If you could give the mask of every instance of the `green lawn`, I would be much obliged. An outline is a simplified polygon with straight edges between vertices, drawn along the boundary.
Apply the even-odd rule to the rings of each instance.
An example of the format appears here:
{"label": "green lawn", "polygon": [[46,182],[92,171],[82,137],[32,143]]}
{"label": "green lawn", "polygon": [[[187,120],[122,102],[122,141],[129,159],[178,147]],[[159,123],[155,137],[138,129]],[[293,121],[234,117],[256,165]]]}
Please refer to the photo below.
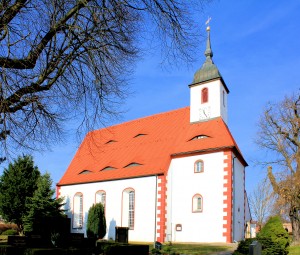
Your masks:
{"label": "green lawn", "polygon": [[217,252],[230,250],[230,247],[221,245],[217,245],[199,244],[173,244],[173,245],[169,247],[176,253],[194,255],[201,255],[215,253]]}
{"label": "green lawn", "polygon": [[[171,251],[176,252],[174,253],[193,255],[207,255],[223,251],[232,251],[236,249],[233,246],[224,244],[225,245],[219,244],[214,245],[212,244],[198,244],[194,243],[190,244],[184,243],[174,243],[170,246],[167,244],[163,245],[163,250],[166,249],[171,249]],[[142,243],[150,246],[150,252],[153,248],[153,243]]]}
{"label": "green lawn", "polygon": [[300,246],[291,246],[289,249],[289,255],[299,255],[300,253]]}
{"label": "green lawn", "polygon": [[[218,252],[225,251],[234,251],[235,249],[234,247],[229,245],[225,245],[199,244],[187,244],[175,243],[170,247],[174,252],[179,253],[191,255],[207,255]],[[289,255],[299,255],[300,253],[300,245],[298,246],[291,246],[289,249]],[[147,243],[150,247],[150,252],[153,247],[153,243]],[[169,245],[165,245],[165,247],[167,246]]]}

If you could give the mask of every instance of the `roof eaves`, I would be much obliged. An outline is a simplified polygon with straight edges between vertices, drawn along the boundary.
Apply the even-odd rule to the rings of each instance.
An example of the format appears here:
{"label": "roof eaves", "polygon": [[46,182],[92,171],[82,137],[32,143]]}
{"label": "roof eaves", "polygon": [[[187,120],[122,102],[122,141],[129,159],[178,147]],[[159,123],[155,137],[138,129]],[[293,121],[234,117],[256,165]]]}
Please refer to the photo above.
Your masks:
{"label": "roof eaves", "polygon": [[230,92],[223,78],[221,77],[216,77],[218,78],[214,78],[199,82],[197,82],[193,83],[189,85],[188,84],[189,88],[200,84],[205,84],[211,82],[215,80],[221,80],[221,81],[223,84],[227,93],[231,93]]}
{"label": "roof eaves", "polygon": [[237,156],[243,164],[244,166],[248,166],[248,164],[243,157],[240,152],[236,147],[237,146],[222,146],[224,147],[208,148],[210,149],[196,150],[183,152],[175,153],[171,154],[172,159],[173,158],[180,157],[187,155],[191,155],[204,153],[209,152],[217,152],[227,150],[232,150]]}
{"label": "roof eaves", "polygon": [[211,148],[200,150],[196,150],[183,152],[175,153],[171,154],[171,157],[181,156],[186,155],[198,153],[209,152],[214,151],[218,151],[228,149],[232,149],[235,147],[233,146],[222,146],[224,147]]}
{"label": "roof eaves", "polygon": [[154,173],[144,175],[140,175],[125,177],[114,178],[101,180],[94,180],[90,181],[76,182],[62,184],[58,183],[55,185],[59,187],[64,186],[68,186],[86,183],[96,183],[101,182],[112,181],[128,179],[133,179],[147,177],[162,175],[166,174],[165,173],[164,171],[160,172]]}

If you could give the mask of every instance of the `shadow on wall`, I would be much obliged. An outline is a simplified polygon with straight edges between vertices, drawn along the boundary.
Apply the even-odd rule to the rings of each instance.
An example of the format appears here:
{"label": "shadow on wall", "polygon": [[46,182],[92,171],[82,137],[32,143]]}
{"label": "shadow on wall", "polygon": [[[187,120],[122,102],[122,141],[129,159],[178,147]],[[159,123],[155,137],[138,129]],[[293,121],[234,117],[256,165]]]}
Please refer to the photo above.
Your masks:
{"label": "shadow on wall", "polygon": [[113,218],[112,218],[109,225],[108,234],[108,240],[115,240],[115,234],[116,220]]}

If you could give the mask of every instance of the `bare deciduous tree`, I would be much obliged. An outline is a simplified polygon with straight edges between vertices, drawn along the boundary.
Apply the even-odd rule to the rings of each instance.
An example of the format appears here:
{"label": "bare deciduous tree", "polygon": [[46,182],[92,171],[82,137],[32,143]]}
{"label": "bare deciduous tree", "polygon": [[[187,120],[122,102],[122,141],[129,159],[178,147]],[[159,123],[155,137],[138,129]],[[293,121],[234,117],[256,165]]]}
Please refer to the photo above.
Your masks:
{"label": "bare deciduous tree", "polygon": [[118,106],[127,94],[126,79],[131,72],[133,62],[138,57],[141,49],[142,41],[148,30],[154,31],[153,36],[157,38],[162,50],[168,57],[173,56],[189,59],[188,50],[194,41],[193,24],[190,18],[190,13],[198,3],[199,11],[208,0],[194,1],[167,0],[35,0],[0,0],[0,66],[1,70],[0,79],[0,134],[1,148],[11,150],[18,147],[36,149],[59,137],[61,133],[63,120],[81,117],[81,125],[89,129],[106,115],[113,115],[118,112]]}
{"label": "bare deciduous tree", "polygon": [[300,114],[300,94],[298,93],[286,98],[281,102],[276,104],[270,104],[261,119],[259,129],[257,144],[271,153],[272,159],[262,162],[267,165],[271,165],[276,167],[275,172],[274,173],[271,166],[268,167],[268,176],[273,188],[274,192],[278,194],[278,197],[283,205],[287,205],[289,209],[289,215],[293,231],[293,237],[295,242],[300,242]]}
{"label": "bare deciduous tree", "polygon": [[249,202],[251,211],[260,226],[264,224],[269,216],[272,215],[274,207],[275,199],[273,192],[272,187],[268,179],[264,179],[257,183],[257,184],[255,188],[249,197]]}

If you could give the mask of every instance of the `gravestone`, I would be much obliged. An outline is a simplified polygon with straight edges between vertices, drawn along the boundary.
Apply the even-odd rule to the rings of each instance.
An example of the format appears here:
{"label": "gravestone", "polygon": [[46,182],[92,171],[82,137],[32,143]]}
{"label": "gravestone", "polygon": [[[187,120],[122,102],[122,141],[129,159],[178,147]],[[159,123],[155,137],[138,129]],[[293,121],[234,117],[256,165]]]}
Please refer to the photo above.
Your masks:
{"label": "gravestone", "polygon": [[115,241],[117,242],[124,243],[128,243],[128,232],[129,228],[127,227],[116,227],[115,230],[116,228],[115,237]]}
{"label": "gravestone", "polygon": [[262,247],[261,243],[257,242],[259,241],[254,241],[250,244],[249,249],[249,255],[261,255],[262,253]]}
{"label": "gravestone", "polygon": [[69,242],[68,242],[70,246],[75,247],[82,247],[84,242],[84,234],[80,233],[70,233],[69,236]]}
{"label": "gravestone", "polygon": [[17,236],[9,235],[7,241],[8,245],[17,246],[26,246],[27,242],[27,238],[24,236]]}

